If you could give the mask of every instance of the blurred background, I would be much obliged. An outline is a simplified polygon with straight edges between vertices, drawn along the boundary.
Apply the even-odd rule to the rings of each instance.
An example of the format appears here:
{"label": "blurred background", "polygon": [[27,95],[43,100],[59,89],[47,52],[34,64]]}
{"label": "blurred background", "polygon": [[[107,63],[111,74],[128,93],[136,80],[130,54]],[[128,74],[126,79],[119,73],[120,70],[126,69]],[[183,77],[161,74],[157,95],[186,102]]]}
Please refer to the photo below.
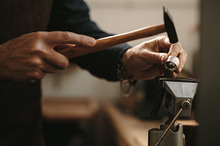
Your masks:
{"label": "blurred background", "polygon": [[[196,59],[199,48],[199,0],[85,0],[90,8],[90,12],[92,20],[96,22],[102,29],[108,32],[116,34],[126,32],[140,28],[152,25],[160,24],[164,23],[163,20],[163,14],[162,7],[165,6],[169,9],[174,19],[175,24],[179,39],[183,47],[188,53],[188,58],[185,67],[185,71],[193,74],[197,72]],[[69,66],[67,70],[61,71],[53,75],[47,75],[43,80],[42,87],[43,93],[43,97],[62,97],[71,98],[85,96],[93,99],[102,100],[116,100],[121,97],[120,88],[118,82],[114,83],[105,81],[105,80],[96,78],[86,71],[73,64]],[[144,39],[135,41],[128,43],[133,46],[138,44],[151,38]]]}

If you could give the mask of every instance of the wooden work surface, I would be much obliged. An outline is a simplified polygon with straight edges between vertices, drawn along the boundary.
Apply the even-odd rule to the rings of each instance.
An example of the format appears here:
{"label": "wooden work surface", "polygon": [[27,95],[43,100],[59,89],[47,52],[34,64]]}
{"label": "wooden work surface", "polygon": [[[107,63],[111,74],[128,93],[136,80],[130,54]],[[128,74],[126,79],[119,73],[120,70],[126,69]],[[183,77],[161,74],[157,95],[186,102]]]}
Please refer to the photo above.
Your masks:
{"label": "wooden work surface", "polygon": [[95,101],[83,98],[84,99],[79,98],[77,99],[73,98],[69,99],[65,98],[43,98],[42,101],[42,113],[43,117],[45,120],[54,121],[64,121],[64,122],[68,121],[85,120],[89,120],[93,117],[96,112],[98,108],[98,104]]}
{"label": "wooden work surface", "polygon": [[[116,132],[118,144],[120,146],[147,146],[148,144],[148,130],[152,128],[159,128],[161,122],[163,121],[157,121],[153,120],[149,121],[143,121],[136,118],[130,115],[127,115],[121,112],[116,108],[110,104],[105,104],[104,107],[105,112],[106,112],[109,117],[114,128]],[[195,126],[198,125],[194,120],[182,120],[178,120],[178,122],[183,124],[184,126],[189,125]]]}

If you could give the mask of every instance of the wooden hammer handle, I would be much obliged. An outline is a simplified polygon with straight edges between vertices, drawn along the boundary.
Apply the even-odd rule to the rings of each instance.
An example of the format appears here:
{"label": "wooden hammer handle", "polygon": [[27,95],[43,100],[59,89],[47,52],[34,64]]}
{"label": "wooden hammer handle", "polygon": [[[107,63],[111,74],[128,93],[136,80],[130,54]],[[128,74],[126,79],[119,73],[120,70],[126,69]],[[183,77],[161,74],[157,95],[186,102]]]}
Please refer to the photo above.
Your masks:
{"label": "wooden hammer handle", "polygon": [[56,50],[67,57],[67,58],[71,58],[80,56],[99,51],[104,50],[111,47],[124,43],[135,40],[143,38],[148,37],[159,34],[165,32],[165,29],[164,24],[159,25],[153,26],[152,26],[139,29],[129,32],[116,35],[103,38],[97,40],[96,45],[92,47],[87,47],[77,46],[69,44],[61,48],[57,48]]}

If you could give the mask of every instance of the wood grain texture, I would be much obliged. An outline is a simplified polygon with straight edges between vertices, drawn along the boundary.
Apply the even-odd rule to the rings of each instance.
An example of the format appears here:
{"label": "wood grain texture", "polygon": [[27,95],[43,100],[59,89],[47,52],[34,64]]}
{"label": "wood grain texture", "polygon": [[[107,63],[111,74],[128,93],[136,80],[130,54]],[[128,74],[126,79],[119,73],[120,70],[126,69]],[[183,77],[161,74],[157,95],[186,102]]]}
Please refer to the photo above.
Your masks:
{"label": "wood grain texture", "polygon": [[61,48],[55,49],[59,52],[64,55],[68,58],[71,58],[80,56],[85,55],[91,53],[97,52],[117,45],[131,41],[143,38],[152,36],[165,32],[164,24],[160,24],[162,25],[158,25],[146,27],[132,31],[125,33],[120,34],[112,36],[99,39],[97,41],[96,45],[92,47],[82,47],[69,44],[66,45]]}

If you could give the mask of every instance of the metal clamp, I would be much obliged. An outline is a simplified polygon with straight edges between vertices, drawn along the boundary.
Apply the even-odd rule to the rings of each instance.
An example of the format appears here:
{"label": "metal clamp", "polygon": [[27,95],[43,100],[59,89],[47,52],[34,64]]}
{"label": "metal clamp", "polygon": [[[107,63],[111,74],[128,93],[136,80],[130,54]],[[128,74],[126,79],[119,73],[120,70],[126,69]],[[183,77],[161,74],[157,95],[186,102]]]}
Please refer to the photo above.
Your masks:
{"label": "metal clamp", "polygon": [[160,143],[164,138],[168,132],[171,128],[172,125],[174,124],[178,117],[181,113],[182,111],[190,108],[191,106],[190,102],[188,101],[190,100],[185,100],[180,104],[181,106],[181,107],[172,120],[162,135],[158,141],[155,145],[156,146],[158,146]]}

